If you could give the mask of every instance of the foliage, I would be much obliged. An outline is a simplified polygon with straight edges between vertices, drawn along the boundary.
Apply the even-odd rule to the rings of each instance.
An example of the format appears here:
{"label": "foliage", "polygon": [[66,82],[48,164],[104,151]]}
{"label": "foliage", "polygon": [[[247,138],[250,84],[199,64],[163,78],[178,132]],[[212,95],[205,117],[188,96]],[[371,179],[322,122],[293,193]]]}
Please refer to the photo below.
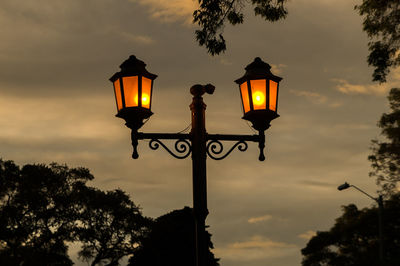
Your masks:
{"label": "foliage", "polygon": [[11,161],[0,160],[0,241],[1,245],[0,256],[11,265],[33,265],[38,258],[46,265],[73,265],[67,254],[67,247],[64,242],[74,240],[75,221],[78,207],[75,200],[77,196],[75,188],[94,178],[87,169],[81,168],[70,169],[65,166],[55,164],[47,165],[25,165],[21,169]]}
{"label": "foliage", "polygon": [[[173,211],[156,219],[153,223],[148,237],[144,239],[142,245],[135,250],[134,255],[129,261],[129,265],[134,266],[145,266],[149,265],[156,266],[190,266],[195,264],[195,256],[194,252],[195,240],[194,236],[195,228],[193,213],[191,208],[185,207],[184,209]],[[206,232],[209,250],[208,253],[208,260],[207,265],[212,266],[219,266],[218,260],[210,250],[213,246],[210,233]]]}
{"label": "foliage", "polygon": [[400,65],[400,0],[363,0],[362,4],[355,7],[361,16],[364,16],[363,25],[363,29],[368,35],[370,39],[368,45],[370,53],[368,57],[368,63],[375,68],[373,74],[373,81],[386,82],[386,78],[391,68]]}
{"label": "foliage", "polygon": [[394,193],[397,184],[400,180],[400,88],[393,88],[390,92],[388,98],[390,106],[391,112],[382,115],[378,125],[381,129],[381,134],[385,137],[385,141],[372,140],[372,154],[368,157],[374,170],[369,175],[376,177],[377,182],[381,187],[383,193],[388,194]]}
{"label": "foliage", "polygon": [[11,161],[4,161],[0,159],[0,260],[3,265],[37,265],[38,261],[43,265],[73,265],[67,253],[68,249],[66,242],[81,241],[82,249],[79,253],[80,257],[94,265],[102,264],[117,265],[121,257],[132,254],[147,230],[148,219],[142,217],[138,207],[130,200],[128,195],[119,190],[105,192],[85,185],[94,178],[86,168],[69,168],[64,165],[52,164],[48,166],[40,164],[26,165],[21,168]]}
{"label": "foliage", "polygon": [[[379,265],[379,257],[378,253],[379,249],[378,208],[374,207],[359,210],[355,205],[351,204],[343,207],[343,212],[342,216],[336,219],[336,223],[329,231],[319,232],[308,242],[306,247],[301,251],[303,256],[302,266],[320,266],[324,265],[337,266],[350,266]],[[384,202],[383,221],[384,243],[384,257],[387,265],[400,265],[400,254],[398,251],[400,247],[400,194],[395,194],[388,200]]]}
{"label": "foliage", "polygon": [[[201,29],[195,31],[196,39],[201,47],[205,45],[210,55],[217,55],[226,50],[226,43],[222,34],[224,26],[227,20],[230,24],[234,25],[243,23],[244,19],[243,9],[247,1],[243,0],[199,0],[199,9],[193,12],[193,22],[199,25]],[[284,5],[287,0],[251,0],[256,17],[258,15],[268,21],[273,22],[285,18],[287,14],[287,10]]]}
{"label": "foliage", "polygon": [[127,194],[120,190],[104,192],[93,188],[88,188],[82,198],[82,203],[83,209],[81,215],[81,226],[79,230],[79,239],[83,244],[82,249],[79,253],[80,258],[85,261],[91,261],[91,265],[96,265],[100,263],[108,265],[118,265],[118,261],[125,256],[133,254],[135,247],[139,246],[142,237],[147,231],[147,227],[149,224],[149,220],[143,217],[140,212],[138,207],[132,202]]}

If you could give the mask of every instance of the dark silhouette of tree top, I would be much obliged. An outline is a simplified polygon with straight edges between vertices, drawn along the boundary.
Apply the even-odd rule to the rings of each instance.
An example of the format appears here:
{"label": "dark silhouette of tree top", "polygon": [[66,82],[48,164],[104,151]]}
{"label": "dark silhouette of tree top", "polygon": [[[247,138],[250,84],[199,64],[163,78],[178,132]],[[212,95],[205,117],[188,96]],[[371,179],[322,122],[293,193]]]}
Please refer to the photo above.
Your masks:
{"label": "dark silhouette of tree top", "polygon": [[86,168],[76,168],[70,169],[66,166],[55,164],[48,166],[40,164],[36,165],[25,165],[21,169],[11,161],[4,161],[0,159],[0,260],[5,265],[37,265],[38,261],[44,265],[73,265],[68,256],[65,241],[74,241],[75,222],[77,218],[77,209],[78,187],[82,187],[88,180],[92,181],[93,177]]}
{"label": "dark silhouette of tree top", "polygon": [[82,248],[78,255],[84,261],[91,262],[92,266],[100,264],[110,265],[119,265],[119,262],[123,257],[132,255],[136,247],[140,246],[142,238],[148,231],[148,226],[150,226],[150,219],[143,217],[138,207],[132,202],[127,194],[121,190],[117,190],[104,192],[94,188],[87,188],[81,199],[82,209],[80,215],[80,221],[81,225],[78,229],[78,239],[83,243]]}
{"label": "dark silhouette of tree top", "polygon": [[[343,206],[343,214],[336,221],[335,225],[328,231],[317,232],[317,235],[312,238],[302,250],[303,259],[302,266],[320,266],[324,265],[337,266],[353,266],[380,265],[378,252],[379,248],[378,208],[374,206],[360,210],[353,204]],[[400,265],[400,253],[398,252],[400,248],[400,232],[399,228],[400,222],[400,193],[393,195],[390,199],[384,202],[384,216],[383,220],[384,240],[384,256],[386,265]]]}
{"label": "dark silhouette of tree top", "polygon": [[[196,39],[200,46],[205,46],[209,54],[213,55],[217,55],[226,50],[226,43],[222,33],[226,21],[233,25],[240,24],[244,22],[244,15],[242,11],[244,7],[249,1],[245,0],[199,0],[199,9],[193,12],[193,23],[200,25],[200,30],[195,30]],[[258,15],[268,21],[273,22],[285,18],[288,12],[284,5],[287,0],[251,0],[251,3],[254,7],[254,11],[256,16]]]}
{"label": "dark silhouette of tree top", "polygon": [[392,194],[396,192],[396,187],[400,180],[400,88],[393,88],[389,93],[388,99],[389,101],[391,111],[382,115],[378,124],[381,129],[381,133],[385,138],[382,140],[373,139],[371,148],[372,154],[367,158],[371,161],[371,165],[374,171],[370,172],[370,176],[376,177],[377,184],[381,186],[382,190],[381,192],[387,195]]}
{"label": "dark silhouette of tree top", "polygon": [[[188,207],[183,208],[185,209],[173,211],[156,219],[152,224],[151,229],[147,237],[142,241],[142,245],[138,247],[129,261],[129,265],[134,266],[146,266],[150,265],[155,266],[190,266],[195,265],[195,235],[195,227],[193,213],[192,209]],[[210,250],[213,246],[211,240],[211,235],[206,231],[209,250],[207,254],[208,266],[219,266],[218,260]]]}
{"label": "dark silhouette of tree top", "polygon": [[[198,25],[200,29],[195,31],[196,40],[200,46],[205,46],[208,53],[214,56],[219,54],[227,49],[225,40],[223,36],[223,30],[226,23],[233,25],[242,24],[244,20],[243,8],[250,2],[256,16],[260,16],[267,21],[274,22],[286,18],[288,11],[286,7],[287,0],[198,0],[199,8],[193,12],[193,23]],[[367,33],[370,40],[368,44],[370,53],[367,60],[369,65],[374,67],[374,71],[372,75],[373,81],[386,82],[386,78],[392,68],[400,65],[400,5],[399,0],[363,0],[361,5],[354,6],[360,15],[364,17],[363,24],[363,30]]]}
{"label": "dark silhouette of tree top", "polygon": [[94,265],[118,265],[122,257],[131,255],[137,246],[141,245],[141,240],[148,230],[149,219],[143,217],[138,207],[132,202],[127,194],[120,190],[109,191],[105,192],[95,188],[86,186],[86,182],[94,178],[86,168],[72,168],[54,163],[48,166],[42,164],[26,165],[21,168],[11,161],[4,161],[0,159],[0,264],[10,266],[23,265],[27,266],[44,265],[74,265],[67,253],[68,249],[66,242],[81,242],[82,247],[79,253],[80,258]]}
{"label": "dark silhouette of tree top", "polygon": [[368,35],[370,41],[368,45],[370,53],[368,57],[368,64],[374,67],[373,77],[373,81],[385,82],[390,69],[400,65],[400,4],[399,0],[363,0],[362,4],[355,7],[361,16],[364,16],[363,29]]}

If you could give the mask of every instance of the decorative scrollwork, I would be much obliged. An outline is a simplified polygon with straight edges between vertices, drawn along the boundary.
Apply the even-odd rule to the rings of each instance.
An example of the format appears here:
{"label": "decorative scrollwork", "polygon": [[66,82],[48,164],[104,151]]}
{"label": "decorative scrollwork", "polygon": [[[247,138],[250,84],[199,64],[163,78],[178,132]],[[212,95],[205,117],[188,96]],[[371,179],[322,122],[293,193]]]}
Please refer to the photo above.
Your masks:
{"label": "decorative scrollwork", "polygon": [[242,140],[239,141],[234,144],[224,155],[220,156],[217,156],[222,153],[224,149],[223,145],[220,141],[216,140],[212,140],[208,142],[206,149],[207,153],[209,157],[215,160],[221,160],[225,158],[237,147],[239,151],[243,152],[247,150],[248,146],[246,142]]}
{"label": "decorative scrollwork", "polygon": [[157,150],[158,149],[160,145],[170,154],[174,157],[178,159],[183,159],[187,158],[190,154],[192,149],[191,150],[191,145],[187,140],[183,139],[178,139],[175,143],[174,147],[177,154],[176,154],[172,151],[163,143],[160,140],[156,139],[151,139],[149,143],[149,147],[153,150]]}

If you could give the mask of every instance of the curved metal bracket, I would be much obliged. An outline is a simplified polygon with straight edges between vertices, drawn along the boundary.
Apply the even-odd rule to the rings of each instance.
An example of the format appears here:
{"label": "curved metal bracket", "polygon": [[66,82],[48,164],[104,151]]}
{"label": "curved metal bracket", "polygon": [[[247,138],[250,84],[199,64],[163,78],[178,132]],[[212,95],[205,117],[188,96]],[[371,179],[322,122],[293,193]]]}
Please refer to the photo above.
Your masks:
{"label": "curved metal bracket", "polygon": [[212,140],[208,142],[206,147],[206,151],[209,157],[215,160],[221,160],[225,158],[237,147],[239,151],[243,152],[247,150],[248,146],[246,142],[242,140],[240,140],[233,145],[224,155],[218,157],[223,151],[224,149],[223,144],[218,140]]}
{"label": "curved metal bracket", "polygon": [[178,159],[184,159],[188,157],[191,153],[192,150],[191,145],[188,141],[184,139],[180,139],[176,140],[174,147],[177,154],[176,154],[172,151],[163,143],[159,140],[157,139],[151,139],[149,143],[149,147],[153,150],[157,150],[158,149],[160,145],[170,154],[174,157]]}

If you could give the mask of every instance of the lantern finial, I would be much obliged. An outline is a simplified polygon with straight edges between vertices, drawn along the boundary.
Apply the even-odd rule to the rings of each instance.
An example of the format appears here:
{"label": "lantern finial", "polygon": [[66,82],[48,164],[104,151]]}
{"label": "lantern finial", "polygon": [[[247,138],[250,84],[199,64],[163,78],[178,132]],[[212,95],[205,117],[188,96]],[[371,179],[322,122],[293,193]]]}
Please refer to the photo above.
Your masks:
{"label": "lantern finial", "polygon": [[137,59],[135,55],[132,55],[120,65],[121,71],[136,71],[141,72],[145,71],[147,72],[145,68],[146,64],[142,61],[138,59]]}
{"label": "lantern finial", "polygon": [[245,70],[247,71],[245,72],[263,73],[268,74],[272,74],[270,70],[271,68],[271,66],[267,63],[263,61],[262,61],[260,57],[256,57],[253,62],[246,66]]}

